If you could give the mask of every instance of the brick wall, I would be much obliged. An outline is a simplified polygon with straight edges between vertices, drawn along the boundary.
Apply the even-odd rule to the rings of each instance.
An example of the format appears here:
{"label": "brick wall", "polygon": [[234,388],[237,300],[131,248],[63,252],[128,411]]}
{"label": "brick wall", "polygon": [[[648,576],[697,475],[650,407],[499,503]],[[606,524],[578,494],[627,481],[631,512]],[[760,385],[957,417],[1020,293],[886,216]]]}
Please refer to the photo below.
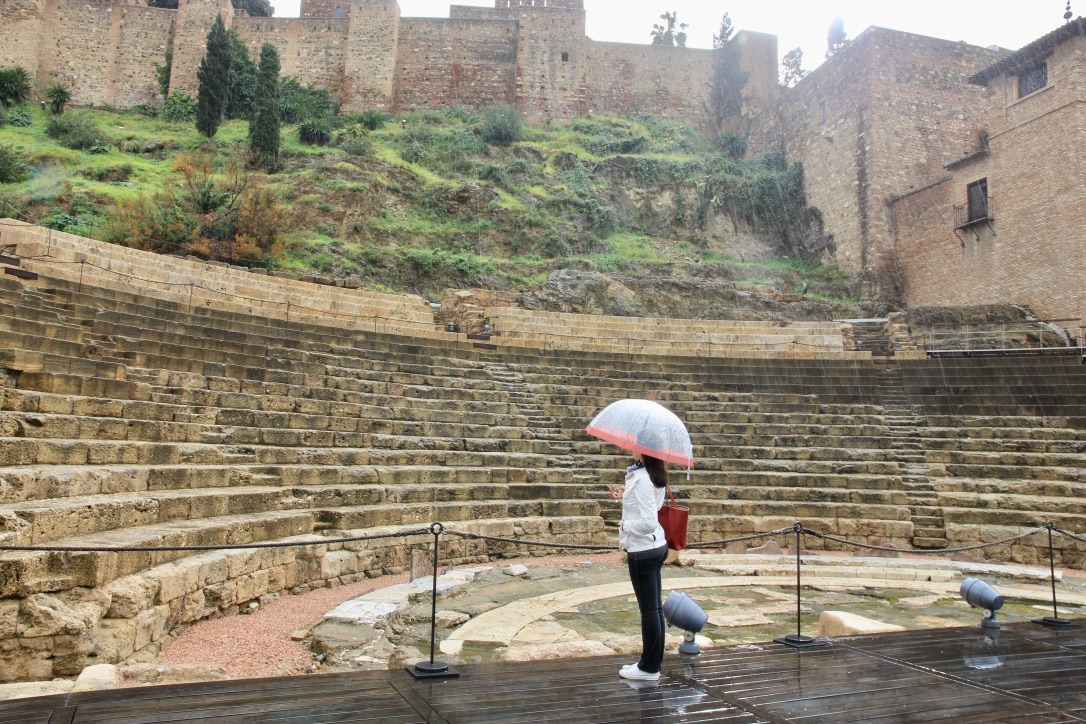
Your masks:
{"label": "brick wall", "polygon": [[552,1],[545,7],[523,5],[509,8],[510,15],[520,24],[517,51],[516,104],[528,122],[538,123],[550,119],[565,119],[579,117],[588,110],[585,95],[585,75],[587,64],[585,25],[586,19],[584,10],[575,7],[578,3],[571,0],[560,7]]}
{"label": "brick wall", "polygon": [[38,76],[44,26],[45,4],[44,0],[0,0],[0,68],[18,65],[26,68],[32,77]]}
{"label": "brick wall", "polygon": [[515,102],[517,43],[517,24],[512,20],[442,19],[412,19],[401,20],[399,50],[396,68],[394,106],[398,109],[410,110],[420,107],[439,107],[452,105],[481,106]]}
{"label": "brick wall", "polygon": [[873,27],[854,40],[850,46],[815,71],[797,87],[786,92],[779,102],[756,123],[751,145],[755,152],[777,147],[792,161],[802,161],[806,167],[808,191],[812,204],[823,211],[827,233],[834,236],[838,264],[855,274],[875,269],[891,241],[890,200],[941,178],[943,165],[977,148],[984,115],[983,93],[968,83],[968,77],[998,59],[998,54],[982,48]]}
{"label": "brick wall", "polygon": [[[896,242],[905,272],[908,301],[918,306],[1014,303],[1028,305],[1040,316],[1050,318],[1081,318],[1086,315],[1086,188],[1076,180],[1086,179],[1082,132],[1086,125],[1086,38],[1080,37],[1057,47],[1049,58],[1049,83],[1046,88],[1019,100],[1015,75],[1003,76],[990,81],[987,90],[990,153],[954,166],[950,180],[899,200],[893,206]],[[966,186],[986,177],[991,199],[992,225],[980,224],[954,234],[954,206],[967,203]]]}
{"label": "brick wall", "polygon": [[342,93],[349,33],[349,20],[345,18],[259,18],[245,17],[235,19],[234,28],[249,48],[253,58],[258,60],[261,47],[265,42],[275,45],[280,56],[281,76],[293,76],[305,83],[313,83],[337,93]]}

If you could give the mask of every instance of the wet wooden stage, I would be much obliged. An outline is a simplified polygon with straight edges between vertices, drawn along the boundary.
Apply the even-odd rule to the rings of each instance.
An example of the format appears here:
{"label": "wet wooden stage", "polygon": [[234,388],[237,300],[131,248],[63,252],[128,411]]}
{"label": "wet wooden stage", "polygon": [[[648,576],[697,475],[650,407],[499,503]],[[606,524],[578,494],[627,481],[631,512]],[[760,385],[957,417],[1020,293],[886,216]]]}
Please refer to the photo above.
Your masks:
{"label": "wet wooden stage", "polygon": [[355,673],[153,687],[47,697],[0,703],[0,722],[48,724],[179,722],[368,722],[378,724],[417,722],[452,723],[513,722],[731,722],[737,724],[793,722],[1086,722],[1086,627],[1059,632],[1028,624],[1015,624],[993,633],[976,628],[945,629],[844,639],[817,650],[796,651],[774,644],[716,649],[686,661],[668,655],[659,684],[625,682],[616,673],[628,657],[537,663],[463,666],[459,680],[416,681],[401,671]]}

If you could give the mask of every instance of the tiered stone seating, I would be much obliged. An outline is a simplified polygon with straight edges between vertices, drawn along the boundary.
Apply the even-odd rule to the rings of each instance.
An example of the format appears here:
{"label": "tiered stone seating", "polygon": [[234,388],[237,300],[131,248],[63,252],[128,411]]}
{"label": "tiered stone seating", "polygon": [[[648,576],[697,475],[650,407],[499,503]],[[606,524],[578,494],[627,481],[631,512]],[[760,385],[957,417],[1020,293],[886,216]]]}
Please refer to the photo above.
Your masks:
{"label": "tiered stone seating", "polygon": [[255,274],[243,268],[172,257],[165,263],[156,255],[5,219],[0,227],[0,248],[12,249],[28,272],[46,271],[51,278],[78,282],[82,285],[125,291],[186,306],[190,310],[201,308],[336,326],[348,329],[365,329],[410,334],[415,337],[439,337],[429,305],[422,298],[374,293],[364,290],[350,290]]}
{"label": "tiered stone seating", "polygon": [[667,356],[765,358],[870,359],[870,352],[851,351],[851,344],[845,344],[849,326],[842,323],[820,322],[784,323],[748,321],[690,320],[595,316],[527,310],[513,307],[493,307],[487,312],[495,343],[521,347],[542,347],[552,349],[635,353]]}
{"label": "tiered stone seating", "polygon": [[[1082,534],[1086,517],[1086,430],[1067,426],[1068,418],[969,416],[929,416],[922,430],[922,446],[929,502],[943,523],[946,539],[955,546],[1002,540],[1049,521],[1066,530]],[[985,550],[984,557],[1035,563],[1047,562],[1047,548],[1038,546],[1047,540],[1040,536],[1024,545],[1006,546]],[[1057,536],[1057,561],[1080,568],[1086,560],[1086,546]]]}
{"label": "tiered stone seating", "polygon": [[[947,539],[972,540],[977,528],[963,517],[984,509],[991,486],[1044,484],[1050,499],[1043,511],[1011,492],[1000,531],[1051,511],[1074,530],[1083,530],[1075,507],[1057,507],[1079,485],[1082,455],[1079,417],[1029,419],[1017,461],[993,459],[980,442],[1011,426],[989,420],[964,437],[957,418],[926,417],[906,449],[886,404],[885,368],[863,357],[703,357],[546,347],[479,347],[418,321],[374,329],[221,303],[201,304],[106,278],[73,279],[67,265],[37,260],[38,281],[0,280],[0,535],[9,544],[101,546],[217,545],[258,541],[318,541],[305,548],[214,552],[6,553],[0,561],[0,680],[74,674],[91,659],[116,661],[166,640],[177,627],[289,591],[296,592],[404,569],[412,547],[428,545],[430,535],[353,543],[337,542],[347,534],[415,530],[437,520],[458,528],[514,538],[576,543],[606,543],[619,509],[607,488],[620,482],[626,455],[582,432],[592,415],[617,398],[658,396],[688,423],[698,459],[689,481],[677,470],[673,479],[678,496],[692,506],[692,538],[706,540],[780,528],[801,520],[810,527],[864,542],[908,546],[918,518],[905,475],[920,463],[936,482],[925,491],[934,510],[944,512]],[[441,556],[453,563],[531,551],[523,545],[445,538]],[[915,374],[902,369],[903,399],[920,404],[930,369],[917,362]],[[1034,546],[1009,548],[1009,559],[1031,559]],[[154,267],[152,256],[126,250],[142,269]],[[281,280],[267,279],[269,300]]]}

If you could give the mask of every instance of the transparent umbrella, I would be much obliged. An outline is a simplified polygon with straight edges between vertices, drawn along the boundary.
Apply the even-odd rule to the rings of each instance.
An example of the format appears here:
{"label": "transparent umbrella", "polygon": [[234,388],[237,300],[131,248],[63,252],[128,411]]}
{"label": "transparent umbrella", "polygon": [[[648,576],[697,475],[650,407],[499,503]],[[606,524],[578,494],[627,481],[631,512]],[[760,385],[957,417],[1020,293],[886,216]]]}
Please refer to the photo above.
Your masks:
{"label": "transparent umbrella", "polygon": [[694,462],[692,445],[685,425],[674,413],[652,400],[634,399],[625,399],[610,404],[595,416],[585,430],[588,434],[611,443],[623,449],[644,454],[690,468]]}

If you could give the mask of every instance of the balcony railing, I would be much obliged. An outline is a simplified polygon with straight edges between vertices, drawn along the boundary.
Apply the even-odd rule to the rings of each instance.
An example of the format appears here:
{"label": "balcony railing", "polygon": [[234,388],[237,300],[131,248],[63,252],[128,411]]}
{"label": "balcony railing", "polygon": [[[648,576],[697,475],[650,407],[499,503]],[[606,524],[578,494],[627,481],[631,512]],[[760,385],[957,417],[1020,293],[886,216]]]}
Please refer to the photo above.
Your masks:
{"label": "balcony railing", "polygon": [[988,196],[985,203],[979,204],[963,204],[954,206],[955,222],[955,228],[958,229],[969,227],[975,224],[994,221],[994,197]]}

